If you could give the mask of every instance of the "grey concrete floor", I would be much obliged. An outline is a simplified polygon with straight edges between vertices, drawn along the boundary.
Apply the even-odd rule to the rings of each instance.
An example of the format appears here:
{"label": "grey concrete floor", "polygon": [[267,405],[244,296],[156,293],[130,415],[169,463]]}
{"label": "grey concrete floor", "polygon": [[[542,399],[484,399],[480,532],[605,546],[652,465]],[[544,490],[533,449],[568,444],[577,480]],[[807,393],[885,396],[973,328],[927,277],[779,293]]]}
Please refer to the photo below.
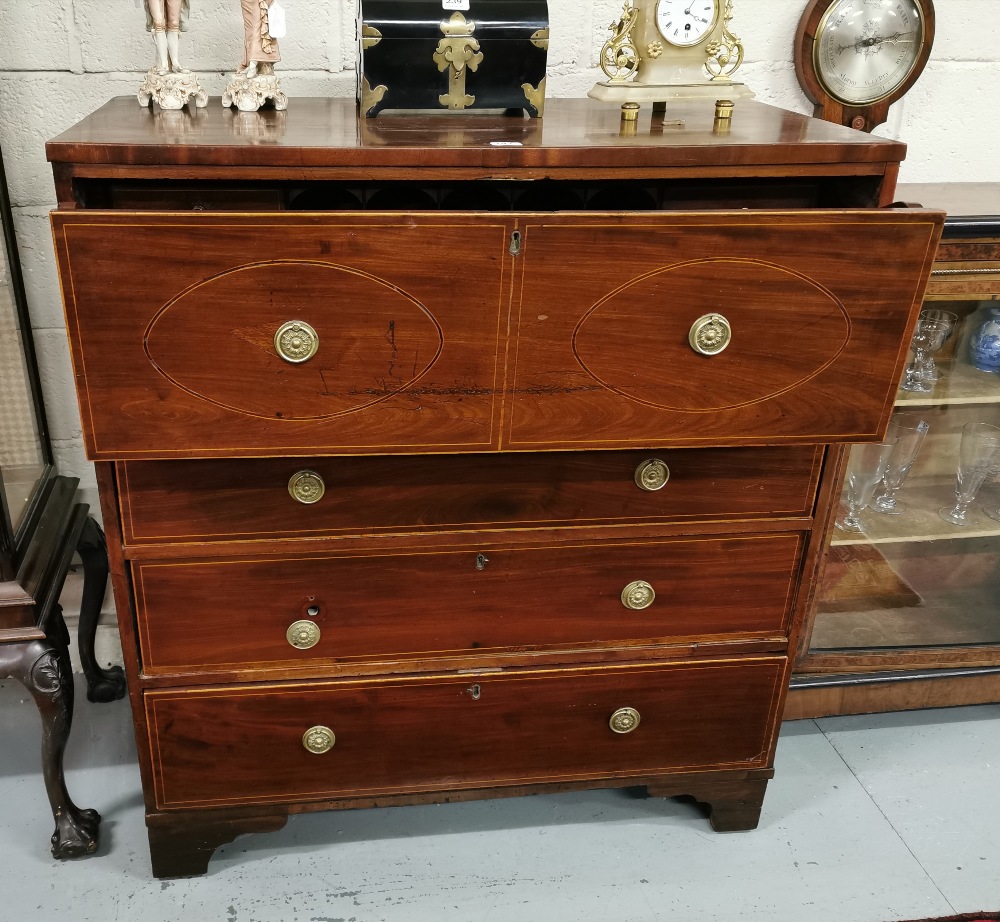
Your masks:
{"label": "grey concrete floor", "polygon": [[98,809],[104,817],[99,853],[67,864],[52,862],[47,846],[51,825],[38,765],[38,720],[32,703],[16,684],[0,683],[0,922],[65,918],[80,922],[381,922],[615,922],[767,920],[773,922],[884,922],[1000,908],[1000,706],[794,722],[784,726],[760,826],[754,833],[714,834],[697,806],[682,800],[643,799],[625,791],[600,791],[462,804],[298,815],[280,832],[244,837],[217,851],[204,878],[157,882],[150,875],[138,773],[127,702],[94,706],[78,695],[76,721],[67,756],[68,782],[77,804]]}

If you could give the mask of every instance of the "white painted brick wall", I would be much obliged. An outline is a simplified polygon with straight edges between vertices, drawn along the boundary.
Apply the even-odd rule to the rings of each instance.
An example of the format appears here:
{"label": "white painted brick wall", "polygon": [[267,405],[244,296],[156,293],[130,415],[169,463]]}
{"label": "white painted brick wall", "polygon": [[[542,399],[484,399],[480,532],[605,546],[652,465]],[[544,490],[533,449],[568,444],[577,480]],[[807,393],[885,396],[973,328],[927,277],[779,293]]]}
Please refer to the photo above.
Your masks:
{"label": "white painted brick wall", "polygon": [[[153,51],[134,0],[7,0],[0,24],[0,138],[6,164],[51,429],[61,469],[80,477],[93,500],[94,473],[84,457],[47,220],[54,198],[50,169],[44,158],[43,143],[113,96],[134,94]],[[1000,133],[992,107],[1000,58],[1000,2],[996,0],[937,0],[937,39],[929,67],[911,94],[891,112],[890,121],[876,132],[907,141],[910,151],[900,177],[904,181],[1000,181]],[[354,2],[286,0],[290,36],[282,42],[281,74],[289,97],[313,95],[351,95],[354,87]],[[734,29],[743,39],[748,53],[743,75],[761,100],[805,112],[812,108],[799,90],[792,65],[792,40],[805,0],[738,0]],[[597,78],[596,58],[608,25],[620,11],[620,0],[549,0],[552,33],[548,87],[551,96],[583,96]],[[220,94],[229,71],[241,56],[242,31],[237,0],[193,0],[191,31],[183,37],[183,55],[210,93]]]}

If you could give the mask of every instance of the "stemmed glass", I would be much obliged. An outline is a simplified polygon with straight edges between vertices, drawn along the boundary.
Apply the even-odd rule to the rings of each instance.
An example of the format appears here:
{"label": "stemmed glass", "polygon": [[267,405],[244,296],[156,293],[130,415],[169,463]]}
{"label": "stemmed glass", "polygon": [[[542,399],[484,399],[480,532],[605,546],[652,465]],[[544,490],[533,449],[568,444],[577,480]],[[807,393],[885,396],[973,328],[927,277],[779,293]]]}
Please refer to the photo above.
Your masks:
{"label": "stemmed glass", "polygon": [[968,508],[985,479],[996,466],[1000,449],[1000,428],[981,422],[975,422],[964,425],[960,446],[956,488],[956,503],[954,507],[945,507],[938,511],[941,518],[953,525],[964,526],[970,524],[967,515]]}
{"label": "stemmed glass", "polygon": [[883,478],[887,462],[895,444],[894,440],[878,443],[870,443],[853,446],[851,453],[846,478],[848,511],[844,517],[835,522],[835,528],[844,531],[858,533],[865,533],[864,524],[860,515],[870,502],[876,486]]}
{"label": "stemmed glass", "polygon": [[903,418],[896,418],[889,431],[889,441],[895,440],[895,444],[888,458],[882,480],[882,491],[873,504],[874,509],[882,514],[897,515],[906,512],[906,506],[895,498],[896,492],[900,489],[914,462],[930,424],[924,420],[914,423]]}
{"label": "stemmed glass", "polygon": [[[982,507],[983,513],[988,517],[996,521],[1000,521],[1000,508],[996,505],[991,505],[987,504]],[[994,460],[989,472],[990,476],[995,477],[1000,474],[1000,452]]]}
{"label": "stemmed glass", "polygon": [[954,331],[958,319],[955,313],[937,309],[929,309],[921,312],[911,344],[914,354],[913,359],[905,369],[901,390],[924,393],[932,391],[939,378],[933,356],[950,337]]}

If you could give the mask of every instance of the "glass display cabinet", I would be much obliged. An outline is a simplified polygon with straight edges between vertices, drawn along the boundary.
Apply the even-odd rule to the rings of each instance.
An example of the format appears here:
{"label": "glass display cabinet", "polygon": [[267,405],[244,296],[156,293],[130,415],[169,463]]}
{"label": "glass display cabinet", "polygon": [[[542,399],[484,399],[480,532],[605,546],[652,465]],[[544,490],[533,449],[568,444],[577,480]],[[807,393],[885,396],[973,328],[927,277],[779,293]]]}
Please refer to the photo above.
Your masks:
{"label": "glass display cabinet", "polygon": [[[29,689],[42,717],[42,765],[45,785],[56,825],[51,841],[53,857],[70,858],[95,851],[100,818],[95,811],[79,809],[70,799],[63,777],[62,758],[73,715],[73,679],[68,650],[68,635],[58,600],[74,551],[79,550],[84,563],[84,595],[91,605],[86,619],[81,610],[81,635],[87,632],[87,617],[95,626],[101,600],[94,612],[92,598],[103,595],[100,530],[88,516],[88,506],[76,502],[78,480],[56,474],[46,426],[3,167],[0,157],[0,461],[0,680],[15,679]],[[93,659],[93,637],[90,633],[88,656]]]}
{"label": "glass display cabinet", "polygon": [[1000,186],[972,184],[900,186],[896,198],[946,210],[949,214],[884,445],[857,445],[831,459],[844,474],[840,507],[830,528],[822,575],[802,637],[785,719],[1000,701]]}

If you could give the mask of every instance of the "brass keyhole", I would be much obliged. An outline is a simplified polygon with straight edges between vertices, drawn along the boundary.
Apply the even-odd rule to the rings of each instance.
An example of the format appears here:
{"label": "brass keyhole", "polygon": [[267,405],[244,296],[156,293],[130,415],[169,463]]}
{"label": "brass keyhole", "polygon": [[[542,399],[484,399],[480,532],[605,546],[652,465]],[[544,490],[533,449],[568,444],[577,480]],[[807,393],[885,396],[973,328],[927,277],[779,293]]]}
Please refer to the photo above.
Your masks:
{"label": "brass keyhole", "polygon": [[486,556],[481,553],[477,554],[475,562],[476,569],[480,571],[484,570],[489,560]]}
{"label": "brass keyhole", "polygon": [[475,684],[467,689],[468,692],[473,699],[474,700],[479,700],[481,696],[481,687],[479,684]]}

